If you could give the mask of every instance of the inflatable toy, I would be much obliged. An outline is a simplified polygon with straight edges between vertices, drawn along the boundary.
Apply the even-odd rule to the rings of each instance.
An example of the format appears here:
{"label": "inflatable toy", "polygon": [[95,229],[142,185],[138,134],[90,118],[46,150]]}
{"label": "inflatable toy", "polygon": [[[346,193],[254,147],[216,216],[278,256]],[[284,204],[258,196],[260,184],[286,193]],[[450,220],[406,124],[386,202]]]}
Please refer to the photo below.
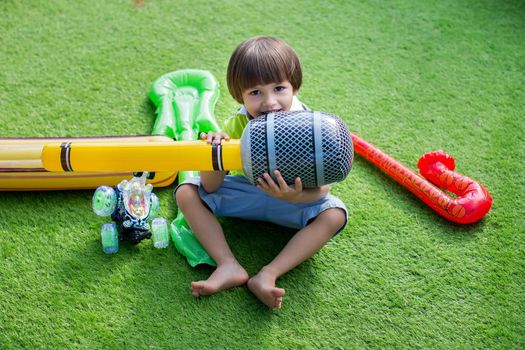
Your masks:
{"label": "inflatable toy", "polygon": [[101,238],[103,251],[107,254],[112,254],[118,252],[119,246],[119,241],[126,241],[134,245],[145,239],[152,238],[154,248],[166,248],[169,243],[169,239],[167,223],[164,218],[155,218],[159,210],[159,201],[156,195],[152,192],[153,186],[146,183],[147,173],[141,173],[133,177],[130,181],[124,180],[114,187],[104,186],[97,187],[92,200],[92,206],[95,213],[100,216],[110,216],[113,221],[102,225]]}
{"label": "inflatable toy", "polygon": [[278,168],[289,185],[299,176],[304,188],[310,188],[341,181],[350,173],[353,157],[352,140],[347,128],[337,116],[323,112],[297,111],[270,113],[250,121],[244,131],[241,140],[226,141],[220,145],[211,145],[203,141],[158,142],[139,146],[123,143],[117,145],[75,142],[45,145],[42,154],[42,160],[45,168],[50,171],[127,171],[133,169],[140,171],[152,171],[187,170],[191,169],[203,171],[243,169],[248,179],[255,185],[264,172],[273,174]]}
{"label": "inflatable toy", "polygon": [[[419,172],[431,182],[418,175],[398,161],[356,135],[352,134],[353,141],[356,152],[377,166],[396,181],[415,195],[439,214],[447,219],[460,224],[467,224],[476,222],[482,219],[490,209],[492,204],[492,198],[488,191],[480,184],[466,176],[453,171],[455,167],[454,158],[441,150],[427,153],[421,157],[418,163]],[[433,184],[444,188],[458,196],[452,198]]]}
{"label": "inflatable toy", "polygon": [[[67,138],[0,138],[0,191],[9,191],[50,190],[83,189],[93,189],[103,184],[114,186],[124,179],[132,177],[132,171],[124,172],[61,173],[45,171],[41,157],[43,146],[50,142],[57,142],[62,143],[66,142],[87,141],[94,143],[114,144],[124,142],[139,146],[150,142],[171,141],[167,136],[145,136],[113,137],[89,137]],[[157,187],[167,187],[175,181],[177,173],[172,170],[167,172],[157,172],[153,178],[147,181]]]}
{"label": "inflatable toy", "polygon": [[265,172],[271,175],[278,169],[287,184],[293,184],[296,178],[300,177],[304,188],[311,188],[344,180],[351,170],[353,158],[353,148],[351,136],[345,124],[336,115],[320,112],[302,111],[271,113],[264,115],[250,121],[244,130],[241,140],[241,154],[243,171],[247,179],[253,184],[257,184],[257,179],[262,177]]}

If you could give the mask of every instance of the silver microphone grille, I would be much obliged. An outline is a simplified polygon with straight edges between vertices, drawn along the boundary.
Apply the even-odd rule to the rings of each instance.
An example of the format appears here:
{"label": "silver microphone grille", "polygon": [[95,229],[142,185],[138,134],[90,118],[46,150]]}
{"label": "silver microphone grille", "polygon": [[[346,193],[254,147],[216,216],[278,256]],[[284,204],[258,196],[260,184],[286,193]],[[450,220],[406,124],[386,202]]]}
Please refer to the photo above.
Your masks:
{"label": "silver microphone grille", "polygon": [[241,140],[241,153],[244,173],[250,182],[256,185],[257,179],[267,172],[273,177],[274,170],[279,170],[288,184],[293,184],[296,177],[300,177],[304,188],[312,188],[341,181],[347,176],[351,169],[353,158],[353,146],[351,136],[346,126],[339,117],[329,113],[306,111],[293,111],[271,113],[258,117],[250,121],[243,133]]}

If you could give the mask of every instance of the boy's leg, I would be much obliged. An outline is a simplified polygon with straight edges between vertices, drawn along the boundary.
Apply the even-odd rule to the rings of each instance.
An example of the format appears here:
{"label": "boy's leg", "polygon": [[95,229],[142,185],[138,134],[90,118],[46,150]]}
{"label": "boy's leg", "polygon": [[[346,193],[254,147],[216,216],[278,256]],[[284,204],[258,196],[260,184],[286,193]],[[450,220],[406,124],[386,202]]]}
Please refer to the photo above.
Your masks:
{"label": "boy's leg", "polygon": [[188,223],[195,235],[211,257],[216,261],[217,267],[207,280],[196,281],[192,282],[192,294],[196,297],[213,294],[226,289],[242,285],[247,281],[249,276],[245,270],[238,262],[231,251],[225,239],[221,225],[215,217],[202,202],[199,196],[197,187],[189,184],[180,186],[176,193],[176,198],[179,209],[183,212]]}
{"label": "boy's leg", "polygon": [[281,308],[282,298],[285,292],[284,289],[275,287],[276,279],[306,260],[320,250],[345,223],[346,215],[343,209],[333,208],[325,211],[315,218],[316,219],[295,234],[279,254],[267,265],[260,270],[258,274],[251,278],[248,282],[248,288],[264,303],[271,308]]}

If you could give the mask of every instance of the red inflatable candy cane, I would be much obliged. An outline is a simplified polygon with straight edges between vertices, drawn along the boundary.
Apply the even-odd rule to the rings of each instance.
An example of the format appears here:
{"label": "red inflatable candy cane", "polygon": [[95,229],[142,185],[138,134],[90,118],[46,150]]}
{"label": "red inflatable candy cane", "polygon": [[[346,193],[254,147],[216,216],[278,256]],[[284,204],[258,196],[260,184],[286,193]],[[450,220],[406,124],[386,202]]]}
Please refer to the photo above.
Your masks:
{"label": "red inflatable candy cane", "polygon": [[[490,210],[492,203],[492,198],[489,193],[482,185],[470,178],[453,171],[455,167],[455,162],[453,157],[440,150],[423,155],[418,162],[419,171],[425,178],[420,176],[390,156],[353,133],[352,138],[355,151],[374,164],[432,208],[436,212],[449,220],[457,223],[466,224],[479,221]],[[441,187],[457,195],[453,199],[437,186]]]}

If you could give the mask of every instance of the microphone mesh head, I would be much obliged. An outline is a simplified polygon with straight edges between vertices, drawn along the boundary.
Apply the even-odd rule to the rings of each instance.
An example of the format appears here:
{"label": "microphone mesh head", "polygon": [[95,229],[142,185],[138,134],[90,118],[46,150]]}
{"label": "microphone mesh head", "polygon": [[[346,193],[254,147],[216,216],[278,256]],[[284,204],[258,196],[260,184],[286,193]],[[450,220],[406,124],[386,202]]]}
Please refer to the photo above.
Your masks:
{"label": "microphone mesh head", "polygon": [[299,111],[272,113],[258,117],[250,121],[243,133],[241,141],[241,153],[244,173],[250,182],[256,185],[258,179],[266,172],[274,178],[274,170],[279,170],[287,184],[293,184],[296,177],[300,177],[304,188],[311,188],[340,181],[346,177],[351,169],[353,158],[353,146],[351,136],[346,126],[337,116],[321,112]]}
{"label": "microphone mesh head", "polygon": [[[341,119],[335,115],[331,115],[324,119],[322,130],[322,144],[323,154],[327,155],[324,167],[325,178],[329,180],[325,183],[333,183],[344,180],[351,170],[354,154],[354,150],[351,135],[347,127]],[[329,126],[325,125],[327,124],[332,124]]]}

